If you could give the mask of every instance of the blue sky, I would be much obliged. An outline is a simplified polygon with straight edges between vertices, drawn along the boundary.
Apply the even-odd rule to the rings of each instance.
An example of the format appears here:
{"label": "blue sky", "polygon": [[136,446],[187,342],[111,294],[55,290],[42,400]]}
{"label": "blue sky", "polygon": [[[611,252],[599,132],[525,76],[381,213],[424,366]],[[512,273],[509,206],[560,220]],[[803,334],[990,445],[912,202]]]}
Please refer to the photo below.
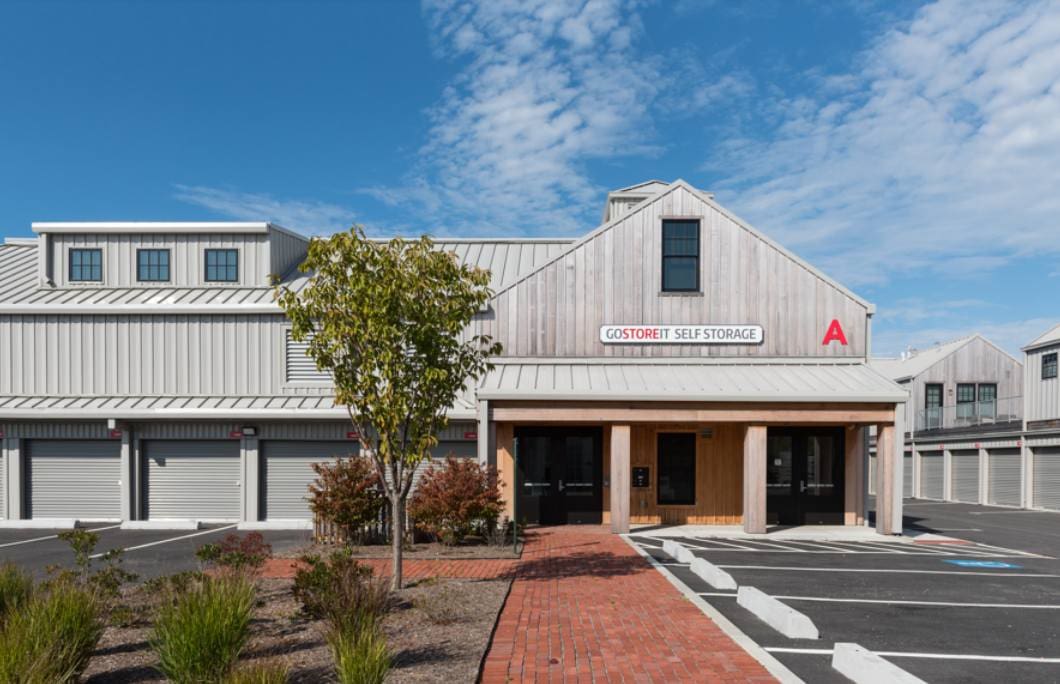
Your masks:
{"label": "blue sky", "polygon": [[979,330],[1012,351],[1060,319],[1060,7],[1056,3],[797,1],[484,0],[480,3],[324,2],[9,2],[0,6],[0,234],[28,236],[31,221],[269,219],[308,233],[328,233],[359,221],[376,234],[499,235],[581,235],[595,226],[607,190],[649,178],[682,179],[715,192],[720,202],[877,304],[874,351],[889,354]]}

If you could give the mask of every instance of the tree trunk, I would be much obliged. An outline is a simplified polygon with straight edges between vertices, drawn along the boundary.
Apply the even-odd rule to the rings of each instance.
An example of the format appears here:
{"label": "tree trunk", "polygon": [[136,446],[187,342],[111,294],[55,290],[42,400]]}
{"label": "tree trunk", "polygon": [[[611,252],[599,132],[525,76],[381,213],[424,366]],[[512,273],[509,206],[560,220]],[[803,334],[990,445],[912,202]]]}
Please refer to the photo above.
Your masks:
{"label": "tree trunk", "polygon": [[403,546],[403,514],[404,502],[401,496],[397,494],[391,498],[392,572],[391,590],[397,591],[402,588],[403,578],[402,574]]}

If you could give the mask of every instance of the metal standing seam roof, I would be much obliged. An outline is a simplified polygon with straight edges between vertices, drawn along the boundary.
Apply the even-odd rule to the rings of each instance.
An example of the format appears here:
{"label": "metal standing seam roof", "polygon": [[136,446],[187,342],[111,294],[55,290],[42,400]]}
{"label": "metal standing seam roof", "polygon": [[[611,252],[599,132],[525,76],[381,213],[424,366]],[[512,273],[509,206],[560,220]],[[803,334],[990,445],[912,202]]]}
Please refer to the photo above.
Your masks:
{"label": "metal standing seam roof", "polygon": [[[0,245],[0,308],[12,313],[92,313],[94,308],[111,312],[126,308],[142,310],[158,307],[170,312],[216,308],[225,312],[279,312],[271,287],[129,287],[122,288],[90,287],[65,288],[39,287],[37,280],[37,244],[9,244]],[[474,239],[462,240],[442,239],[435,242],[439,249],[452,251],[464,262],[491,270],[491,288],[498,289],[545,263],[573,242],[570,238],[541,239],[513,238],[509,239]],[[294,269],[281,281],[296,291],[306,285],[309,276]]]}
{"label": "metal standing seam roof", "polygon": [[613,401],[619,400],[740,402],[757,401],[782,402],[903,402],[908,396],[905,391],[861,361],[751,360],[747,359],[681,360],[597,358],[593,359],[504,359],[496,361],[496,369],[485,378],[478,391],[479,398],[492,400]]}
{"label": "metal standing seam roof", "polygon": [[1027,351],[1055,344],[1060,342],[1060,323],[1036,338],[1026,346],[1021,349]]}

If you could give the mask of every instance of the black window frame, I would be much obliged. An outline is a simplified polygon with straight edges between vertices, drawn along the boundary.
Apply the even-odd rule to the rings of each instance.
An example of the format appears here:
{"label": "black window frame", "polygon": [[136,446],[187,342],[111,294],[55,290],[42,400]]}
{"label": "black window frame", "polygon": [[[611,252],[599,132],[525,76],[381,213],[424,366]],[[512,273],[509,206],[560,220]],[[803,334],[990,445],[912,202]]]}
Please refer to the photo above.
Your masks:
{"label": "black window frame", "polygon": [[1043,380],[1056,379],[1058,376],[1058,352],[1042,354],[1041,379]]}
{"label": "black window frame", "polygon": [[[68,282],[103,282],[103,252],[102,248],[94,248],[72,247],[68,249]],[[98,277],[75,277],[74,273],[75,267],[75,261],[74,257],[75,253],[79,255],[87,253],[91,253],[96,255],[98,259],[98,263],[86,265],[79,258],[76,267],[82,276],[85,268],[98,269]]]}
{"label": "black window frame", "polygon": [[[973,404],[977,402],[977,385],[974,383],[958,383],[956,390],[956,404]],[[962,399],[962,390],[970,390],[971,391],[970,398]]]}
{"label": "black window frame", "polygon": [[[702,228],[700,219],[675,219],[662,219],[660,235],[661,275],[661,291],[665,293],[701,293],[701,286]],[[674,224],[695,225],[695,254],[667,254],[667,244],[666,237],[667,227]],[[694,259],[695,286],[691,288],[685,288],[667,287],[667,269],[668,261],[685,259]]]}
{"label": "black window frame", "polygon": [[[978,383],[977,389],[976,402],[979,403],[986,401],[997,402],[997,390],[998,386],[997,383]],[[982,395],[982,390],[987,387],[992,388],[993,396],[988,399],[984,399]]]}
{"label": "black window frame", "polygon": [[[656,436],[656,501],[658,506],[694,506],[696,502],[696,434],[692,432],[658,432]],[[669,480],[669,469],[673,467],[672,463],[664,464],[664,458],[668,460],[673,458],[676,454],[670,453],[664,454],[663,445],[663,439],[679,438],[683,441],[688,439],[691,447],[690,464],[680,464],[681,469],[687,471],[679,477],[690,484],[690,497],[664,500],[662,486],[664,478]],[[689,454],[680,454],[681,457]]]}
{"label": "black window frame", "polygon": [[[940,383],[926,383],[924,392],[925,396],[925,409],[940,408],[944,405],[944,401],[945,391],[944,384]],[[936,406],[929,403],[930,394],[930,390],[935,387],[939,388],[939,402]]]}
{"label": "black window frame", "polygon": [[[239,280],[239,250],[234,248],[208,248],[204,250],[204,282],[229,283],[237,283]],[[234,263],[230,264],[226,263],[222,265],[214,264],[210,264],[210,255],[221,254],[234,254]],[[217,275],[220,269],[228,270],[233,269],[233,277],[229,278],[210,277],[210,268],[215,269],[213,274]]]}
{"label": "black window frame", "polygon": [[[138,248],[136,251],[136,273],[138,282],[170,282],[171,278],[171,250],[168,248]],[[165,254],[165,263],[145,264],[141,261],[143,255],[149,255],[153,253],[160,255]],[[157,269],[158,277],[144,277],[144,268],[148,269],[149,274],[151,269]],[[163,267],[165,277],[161,277]],[[150,261],[150,255],[147,260]]]}

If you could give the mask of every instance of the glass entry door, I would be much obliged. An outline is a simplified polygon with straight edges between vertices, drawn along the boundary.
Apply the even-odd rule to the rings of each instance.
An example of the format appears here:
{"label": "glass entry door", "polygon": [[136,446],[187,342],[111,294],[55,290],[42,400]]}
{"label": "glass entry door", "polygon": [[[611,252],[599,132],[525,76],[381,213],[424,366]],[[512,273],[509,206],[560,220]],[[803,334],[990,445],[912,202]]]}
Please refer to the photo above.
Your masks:
{"label": "glass entry door", "polygon": [[767,440],[767,519],[769,523],[787,525],[816,524],[842,524],[844,516],[844,433],[842,428],[769,428]]}
{"label": "glass entry door", "polygon": [[528,427],[516,429],[518,515],[520,522],[543,524],[599,524],[602,520],[602,432],[600,428],[590,427],[555,428],[551,427]]}

